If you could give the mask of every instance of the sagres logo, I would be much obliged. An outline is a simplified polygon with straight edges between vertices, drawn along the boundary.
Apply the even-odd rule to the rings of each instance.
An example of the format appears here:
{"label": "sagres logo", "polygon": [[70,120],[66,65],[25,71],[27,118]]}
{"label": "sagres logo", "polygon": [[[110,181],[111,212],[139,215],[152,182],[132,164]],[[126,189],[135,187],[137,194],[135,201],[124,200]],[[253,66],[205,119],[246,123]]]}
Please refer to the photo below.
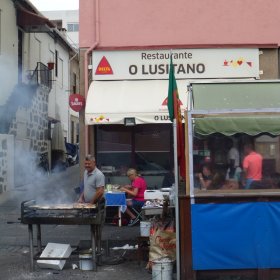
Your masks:
{"label": "sagres logo", "polygon": [[96,69],[96,70],[95,74],[98,75],[102,75],[113,74],[113,72],[112,68],[109,63],[105,56],[103,56]]}

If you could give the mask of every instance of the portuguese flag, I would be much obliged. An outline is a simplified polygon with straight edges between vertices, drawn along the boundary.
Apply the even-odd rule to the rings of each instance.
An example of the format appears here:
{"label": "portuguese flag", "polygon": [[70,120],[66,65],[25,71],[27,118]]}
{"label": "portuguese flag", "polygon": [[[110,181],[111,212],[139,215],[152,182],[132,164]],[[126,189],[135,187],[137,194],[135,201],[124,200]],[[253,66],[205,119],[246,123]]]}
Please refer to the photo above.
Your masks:
{"label": "portuguese flag", "polygon": [[170,120],[173,122],[174,120],[176,121],[177,135],[177,152],[180,175],[183,178],[187,177],[186,176],[185,152],[184,137],[184,131],[183,127],[182,120],[180,105],[179,93],[178,92],[177,85],[174,73],[174,68],[172,59],[172,55],[171,53],[169,72],[169,77],[168,100],[168,108]]}

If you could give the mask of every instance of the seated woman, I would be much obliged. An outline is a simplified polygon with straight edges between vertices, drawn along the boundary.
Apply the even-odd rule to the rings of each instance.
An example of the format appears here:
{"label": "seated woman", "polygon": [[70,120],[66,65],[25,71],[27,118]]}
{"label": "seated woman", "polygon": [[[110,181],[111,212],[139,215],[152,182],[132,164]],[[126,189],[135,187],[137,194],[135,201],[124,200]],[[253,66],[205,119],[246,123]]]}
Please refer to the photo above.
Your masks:
{"label": "seated woman", "polygon": [[196,176],[199,180],[200,188],[203,190],[208,190],[212,182],[213,178],[213,169],[210,163],[207,163],[202,166],[202,171],[203,172],[196,174]]}
{"label": "seated woman", "polygon": [[[131,206],[133,208],[139,209],[140,207],[141,209],[144,204],[144,193],[147,188],[147,186],[146,182],[144,178],[140,177],[136,170],[132,168],[131,168],[127,170],[127,175],[131,181],[131,185],[124,186],[119,189],[123,191],[129,195],[133,199],[130,201],[129,199],[127,202],[127,206]],[[139,222],[139,220],[136,216],[131,210],[131,209],[127,208],[126,212],[130,217],[131,219],[128,225],[128,226],[132,226]]]}
{"label": "seated woman", "polygon": [[197,175],[199,179],[200,186],[202,190],[208,190],[229,189],[238,189],[239,187],[238,182],[236,181],[230,180],[226,180],[225,174],[223,172],[219,171],[214,171],[211,164],[209,163],[208,163],[203,165],[202,169],[202,173],[200,173]]}

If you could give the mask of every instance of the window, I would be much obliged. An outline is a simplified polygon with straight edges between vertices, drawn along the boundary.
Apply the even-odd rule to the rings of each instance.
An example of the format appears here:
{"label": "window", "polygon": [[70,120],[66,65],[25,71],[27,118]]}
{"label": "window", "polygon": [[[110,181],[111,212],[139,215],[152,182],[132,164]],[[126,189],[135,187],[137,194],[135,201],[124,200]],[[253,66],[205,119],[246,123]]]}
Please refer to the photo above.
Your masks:
{"label": "window", "polygon": [[150,125],[140,125],[129,127],[114,125],[97,127],[97,162],[100,167],[105,166],[110,166],[117,175],[126,175],[126,170],[130,167],[135,167],[143,175],[164,175],[172,168],[173,156],[173,151],[171,148],[171,142],[172,126],[167,124]]}
{"label": "window", "polygon": [[74,143],[74,136],[75,132],[74,128],[75,126],[74,125],[74,121],[71,121],[71,143]]}
{"label": "window", "polygon": [[80,122],[76,123],[76,143],[79,143],[79,123]]}
{"label": "window", "polygon": [[59,62],[58,71],[58,79],[60,83],[60,87],[63,88],[64,82],[64,69],[63,60],[60,58],[59,57],[58,64]]}
{"label": "window", "polygon": [[70,32],[79,32],[79,24],[77,23],[68,23],[67,26],[67,31]]}
{"label": "window", "polygon": [[125,175],[125,166],[131,166],[132,162],[132,132],[131,128],[122,126],[113,126],[101,126],[97,127],[97,162],[99,166],[111,166],[121,174],[119,175]]}
{"label": "window", "polygon": [[35,37],[35,34],[34,36],[35,40],[34,44],[33,48],[34,47],[32,54],[33,54],[33,57],[36,62],[40,62],[41,61],[42,49],[42,43],[39,39]]}
{"label": "window", "polygon": [[142,126],[136,126],[135,129],[134,144],[135,142],[135,164],[138,170],[143,174],[162,174],[171,169],[170,154],[170,140],[171,135],[170,126],[166,125],[144,125]]}
{"label": "window", "polygon": [[[279,162],[280,158],[278,153],[279,149],[279,136],[273,136],[266,134],[261,134],[257,136],[249,136],[245,134],[239,134],[229,137],[219,134],[213,134],[206,137],[193,138],[193,160],[194,182],[194,190],[218,190],[251,189],[280,189],[280,167]],[[244,159],[249,154],[253,156],[247,158],[248,165],[247,174],[251,173],[257,179],[246,177],[243,168]],[[258,169],[260,159],[256,158],[258,153],[262,157],[262,164],[260,169]],[[253,155],[252,150],[257,153]]]}
{"label": "window", "polygon": [[55,50],[55,75],[57,78],[58,74],[58,60],[59,54],[57,50]]}
{"label": "window", "polygon": [[57,77],[57,79],[56,79],[59,83],[60,84],[60,88],[63,88],[64,78],[63,73],[64,75],[63,63],[64,61],[59,57],[59,53],[56,49],[55,54],[55,77]]}
{"label": "window", "polygon": [[71,93],[77,93],[77,78],[76,73],[73,73],[72,78],[72,86],[73,92]]}

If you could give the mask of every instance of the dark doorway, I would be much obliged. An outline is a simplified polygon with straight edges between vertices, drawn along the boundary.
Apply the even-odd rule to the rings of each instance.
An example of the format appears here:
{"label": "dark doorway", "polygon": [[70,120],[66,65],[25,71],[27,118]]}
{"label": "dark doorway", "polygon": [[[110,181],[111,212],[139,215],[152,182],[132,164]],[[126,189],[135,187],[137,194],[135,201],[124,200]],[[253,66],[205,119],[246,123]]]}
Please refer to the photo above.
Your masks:
{"label": "dark doorway", "polygon": [[20,30],[18,30],[18,83],[22,83],[22,79],[23,63],[23,32]]}

